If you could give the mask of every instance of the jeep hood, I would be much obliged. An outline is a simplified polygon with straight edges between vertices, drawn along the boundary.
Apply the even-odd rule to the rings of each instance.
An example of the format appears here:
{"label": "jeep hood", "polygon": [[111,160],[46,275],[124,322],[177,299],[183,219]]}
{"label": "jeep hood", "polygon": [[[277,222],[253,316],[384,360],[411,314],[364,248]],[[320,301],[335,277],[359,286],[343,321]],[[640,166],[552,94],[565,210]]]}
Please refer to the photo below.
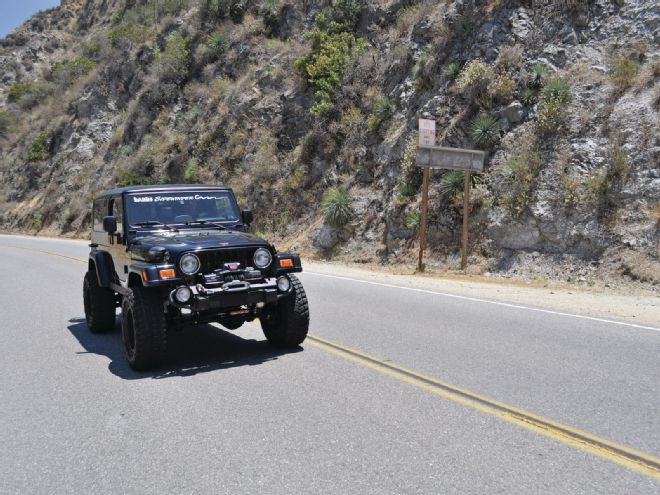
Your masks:
{"label": "jeep hood", "polygon": [[210,230],[191,230],[176,232],[160,232],[137,238],[131,245],[131,251],[139,255],[153,247],[164,247],[173,255],[186,251],[202,249],[223,248],[232,248],[248,246],[269,246],[268,242],[257,236],[249,233],[231,230],[224,231]]}

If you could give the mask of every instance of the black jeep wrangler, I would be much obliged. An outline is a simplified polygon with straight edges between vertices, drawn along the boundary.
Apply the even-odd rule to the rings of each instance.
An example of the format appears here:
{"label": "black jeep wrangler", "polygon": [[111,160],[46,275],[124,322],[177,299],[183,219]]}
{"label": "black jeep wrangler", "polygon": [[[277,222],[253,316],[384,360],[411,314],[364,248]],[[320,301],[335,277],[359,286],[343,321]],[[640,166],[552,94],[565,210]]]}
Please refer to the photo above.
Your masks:
{"label": "black jeep wrangler", "polygon": [[122,308],[122,334],[127,360],[135,370],[159,366],[166,351],[168,331],[189,324],[217,322],[232,331],[246,322],[258,318],[268,342],[277,347],[296,347],[304,341],[308,332],[309,314],[307,299],[302,285],[294,273],[302,271],[299,255],[278,253],[272,245],[246,231],[254,216],[249,209],[240,211],[231,189],[221,186],[202,185],[128,186],[107,192],[94,200],[89,263],[83,286],[84,306],[87,325],[93,333],[113,330],[117,306]]}

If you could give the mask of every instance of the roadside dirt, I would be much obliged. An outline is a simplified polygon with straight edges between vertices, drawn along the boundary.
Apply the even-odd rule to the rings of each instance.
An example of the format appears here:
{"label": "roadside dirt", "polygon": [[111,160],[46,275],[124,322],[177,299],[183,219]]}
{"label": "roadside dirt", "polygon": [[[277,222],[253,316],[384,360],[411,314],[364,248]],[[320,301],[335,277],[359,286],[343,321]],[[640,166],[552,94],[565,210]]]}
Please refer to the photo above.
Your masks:
{"label": "roadside dirt", "polygon": [[329,275],[352,278],[388,284],[407,286],[423,289],[547,309],[555,311],[625,321],[641,325],[646,325],[660,328],[660,298],[655,291],[637,288],[577,287],[564,283],[549,281],[531,281],[491,278],[486,276],[441,274],[434,273],[416,274],[410,270],[389,270],[371,265],[367,268],[332,262],[321,262],[302,260],[306,270]]}

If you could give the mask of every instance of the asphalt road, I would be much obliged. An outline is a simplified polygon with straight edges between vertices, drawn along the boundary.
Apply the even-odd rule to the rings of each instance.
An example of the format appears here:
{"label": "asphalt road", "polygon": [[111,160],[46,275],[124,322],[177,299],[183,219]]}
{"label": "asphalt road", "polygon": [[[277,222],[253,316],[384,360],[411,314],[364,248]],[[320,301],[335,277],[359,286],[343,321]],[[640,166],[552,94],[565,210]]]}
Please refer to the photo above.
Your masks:
{"label": "asphalt road", "polygon": [[[87,248],[83,242],[0,235],[0,493],[191,493],[486,494],[660,493],[660,474],[647,466],[660,456],[660,330],[516,308],[310,273],[301,276],[310,300],[313,336],[296,352],[283,353],[269,348],[257,324],[249,324],[232,333],[210,325],[174,334],[167,366],[150,373],[135,373],[124,363],[120,334],[92,335],[84,324],[81,288]],[[640,452],[641,464],[621,462],[610,452],[562,437],[554,428],[536,427],[527,420],[436,389],[435,379],[588,434]],[[429,376],[425,383],[395,371],[400,367]],[[349,348],[347,352],[322,344],[323,339]],[[356,351],[378,357],[378,362],[361,359]]]}

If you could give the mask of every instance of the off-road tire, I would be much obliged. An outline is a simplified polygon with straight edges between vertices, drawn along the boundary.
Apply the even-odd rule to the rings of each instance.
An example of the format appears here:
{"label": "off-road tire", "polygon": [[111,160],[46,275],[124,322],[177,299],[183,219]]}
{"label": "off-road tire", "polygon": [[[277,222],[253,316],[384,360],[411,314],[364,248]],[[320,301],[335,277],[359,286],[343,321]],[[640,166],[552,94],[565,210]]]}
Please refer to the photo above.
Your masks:
{"label": "off-road tire", "polygon": [[111,289],[100,286],[95,271],[88,271],[85,275],[83,285],[83,298],[86,324],[92,333],[100,333],[112,331],[115,325],[115,297],[114,293]]}
{"label": "off-road tire", "polygon": [[292,285],[291,294],[279,300],[277,306],[260,317],[262,329],[267,339],[272,346],[283,348],[294,348],[301,344],[307,336],[309,325],[309,310],[307,296],[301,283],[295,275],[288,275]]}
{"label": "off-road tire", "polygon": [[132,369],[139,370],[144,370],[157,367],[161,364],[165,356],[167,345],[167,334],[163,303],[157,290],[137,286],[131,288],[128,294],[123,297],[122,308],[122,336],[126,358]]}

